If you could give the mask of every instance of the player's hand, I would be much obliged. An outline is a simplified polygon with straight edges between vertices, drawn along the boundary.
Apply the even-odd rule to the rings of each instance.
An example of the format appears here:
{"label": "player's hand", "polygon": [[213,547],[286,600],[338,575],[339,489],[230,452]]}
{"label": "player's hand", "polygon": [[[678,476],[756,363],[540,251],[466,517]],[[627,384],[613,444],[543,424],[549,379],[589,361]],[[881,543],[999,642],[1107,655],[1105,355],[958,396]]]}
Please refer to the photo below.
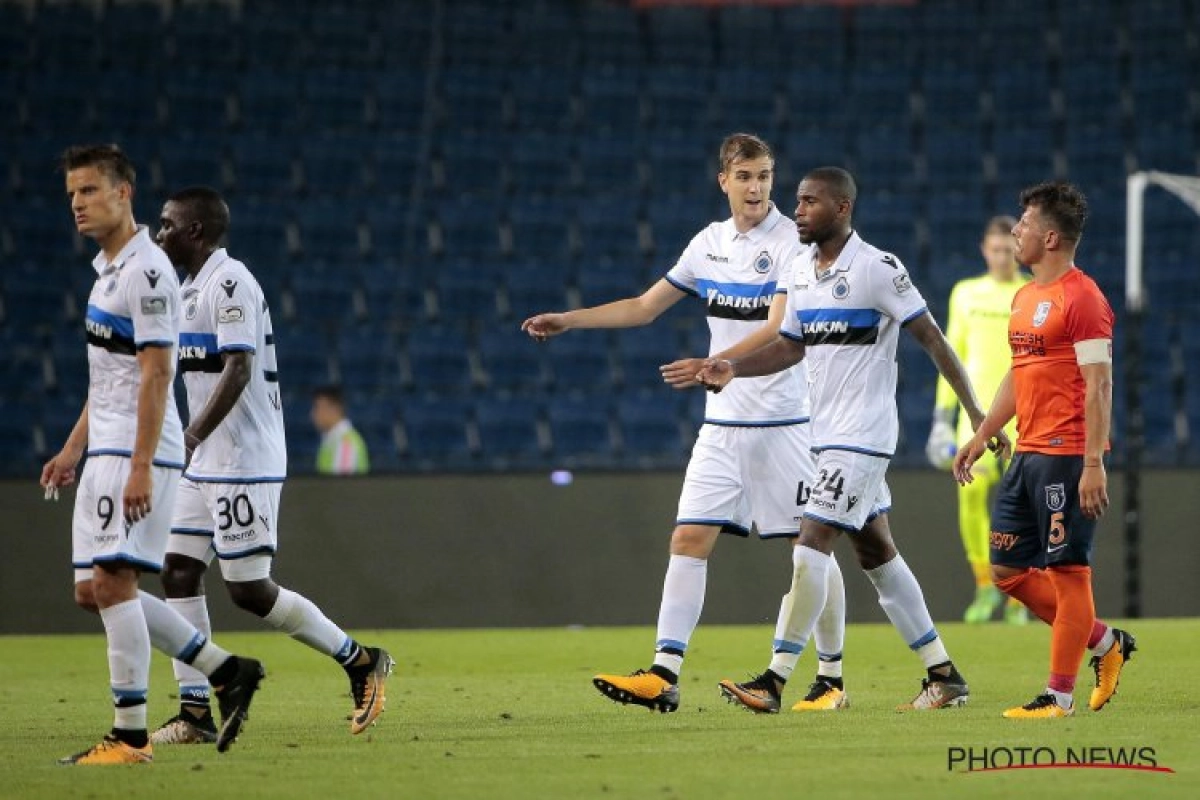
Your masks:
{"label": "player's hand", "polygon": [[1090,519],[1097,519],[1104,514],[1109,504],[1109,498],[1107,492],[1107,478],[1105,469],[1102,462],[1094,465],[1085,465],[1079,484],[1080,503],[1081,509],[1086,517]]}
{"label": "player's hand", "polygon": [[1001,429],[988,444],[988,448],[1001,460],[1006,461],[1011,458],[1013,450],[1013,445],[1009,436]]}
{"label": "player's hand", "polygon": [[565,321],[565,315],[561,313],[546,313],[536,315],[525,320],[520,328],[539,342],[564,332],[569,329]]}
{"label": "player's hand", "polygon": [[698,386],[697,376],[705,364],[705,359],[697,358],[680,359],[660,367],[660,371],[665,383],[676,389],[686,389]]}
{"label": "player's hand", "polygon": [[148,516],[152,510],[151,502],[153,487],[153,480],[149,465],[131,465],[130,471],[123,494],[123,511],[125,520],[130,523],[138,522]]}
{"label": "player's hand", "polygon": [[710,391],[718,394],[735,377],[732,363],[726,359],[710,359],[703,360],[701,368],[695,376],[695,381]]}
{"label": "player's hand", "polygon": [[53,490],[73,484],[76,478],[76,469],[82,454],[65,448],[45,463],[41,475],[40,484],[43,489]]}
{"label": "player's hand", "polygon": [[954,425],[948,421],[938,420],[933,423],[926,445],[925,450],[927,459],[931,465],[940,470],[948,470],[952,467],[954,457],[957,451]]}
{"label": "player's hand", "polygon": [[988,449],[987,442],[981,440],[978,436],[974,436],[958,450],[954,457],[952,470],[955,480],[962,485],[972,483],[974,479],[971,468]]}

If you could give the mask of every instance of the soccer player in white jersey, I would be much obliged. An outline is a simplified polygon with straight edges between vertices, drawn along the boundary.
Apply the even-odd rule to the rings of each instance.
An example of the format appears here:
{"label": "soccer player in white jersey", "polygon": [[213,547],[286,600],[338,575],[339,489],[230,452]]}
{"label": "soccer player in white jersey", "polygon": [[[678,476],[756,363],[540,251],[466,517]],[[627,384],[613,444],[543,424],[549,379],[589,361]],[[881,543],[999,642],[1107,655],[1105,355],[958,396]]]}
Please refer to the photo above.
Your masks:
{"label": "soccer player in white jersey", "polygon": [[98,275],[88,300],[86,320],[90,380],[86,405],[61,451],[45,464],[40,481],[49,499],[75,480],[77,466],[85,451],[88,458],[75,499],[72,536],[76,602],[87,611],[98,612],[105,628],[115,719],[112,731],[93,747],[59,762],[81,765],[146,764],[154,760],[146,724],[151,645],[194,666],[216,687],[224,722],[216,738],[219,750],[226,750],[240,730],[264,672],[259,661],[233,656],[213,644],[166,603],[138,589],[139,573],[161,569],[184,451],[183,436],[172,392],[179,321],[178,281],[169,261],[131,214],[136,172],[126,155],[114,145],[71,147],[62,157],[67,193],[77,230],[101,246],[92,264]]}
{"label": "soccer player in white jersey", "polygon": [[[705,419],[691,456],[680,499],[659,614],[653,665],[628,675],[600,674],[592,679],[597,689],[610,699],[669,712],[679,708],[678,680],[688,643],[700,617],[705,594],[708,559],[722,530],[747,537],[753,527],[762,538],[795,536],[812,469],[807,436],[808,411],[802,372],[792,370],[743,384],[732,393],[709,397]],[[769,146],[756,136],[741,133],[728,136],[720,147],[718,183],[729,200],[731,218],[711,224],[695,236],[673,268],[642,295],[591,308],[532,316],[521,328],[540,341],[571,329],[636,327],[648,324],[689,294],[705,301],[711,335],[710,353],[734,358],[762,343],[746,337],[763,328],[769,333],[778,327],[784,306],[785,269],[798,248],[794,226],[769,200],[775,163]],[[835,563],[828,573],[828,601],[816,634],[824,671],[840,682],[844,618],[844,588]],[[664,380],[675,385],[693,383],[699,366],[686,370],[678,363],[664,367]]]}
{"label": "soccer player in white jersey", "polygon": [[[173,194],[163,206],[157,240],[174,265],[187,274],[181,287],[180,366],[186,388],[190,422],[183,434],[188,459],[179,489],[162,578],[168,603],[203,632],[211,630],[202,580],[208,564],[215,554],[233,603],[341,664],[349,677],[354,704],[349,730],[356,735],[371,725],[383,710],[385,683],[394,661],[381,648],[360,646],[307,598],[275,583],[270,574],[276,545],[279,502],[287,464],[280,390],[270,314],[260,286],[244,264],[230,256],[223,245],[230,222],[229,208],[217,192],[207,187],[192,187]],[[152,734],[154,744],[206,743],[215,740],[215,727],[209,708],[209,686],[203,675],[177,659],[174,670],[180,687],[181,711]]]}
{"label": "soccer player in white jersey", "polygon": [[[892,541],[887,514],[891,500],[884,476],[898,438],[896,346],[901,326],[917,339],[953,388],[975,428],[984,417],[965,371],[897,257],[865,243],[851,227],[857,188],[849,173],[834,166],[809,171],[798,187],[795,217],[801,242],[810,246],[796,257],[781,334],[768,345],[742,357],[708,359],[696,380],[717,392],[733,379],[773,374],[806,359],[810,386],[812,449],[817,455],[816,474],[802,524],[790,596],[779,626],[803,648],[825,603],[831,547],[840,533],[848,533],[860,563],[878,592],[881,607],[928,671],[919,694],[901,709],[928,709],[965,705],[969,696],[968,684],[954,665],[930,617],[919,584]],[[1001,434],[998,446],[1008,448],[1008,439]]]}

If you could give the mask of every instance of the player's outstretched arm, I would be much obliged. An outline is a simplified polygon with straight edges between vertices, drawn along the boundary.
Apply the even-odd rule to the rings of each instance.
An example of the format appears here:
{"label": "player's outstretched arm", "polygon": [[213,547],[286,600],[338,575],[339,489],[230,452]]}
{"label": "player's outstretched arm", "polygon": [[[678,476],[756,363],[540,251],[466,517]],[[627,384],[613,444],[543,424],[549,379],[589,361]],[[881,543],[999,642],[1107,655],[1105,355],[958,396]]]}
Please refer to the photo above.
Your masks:
{"label": "player's outstretched arm", "polygon": [[526,319],[520,328],[536,340],[541,341],[572,329],[623,328],[644,326],[652,322],[672,305],[684,297],[685,293],[664,279],[660,279],[643,294],[598,306],[557,313],[542,313]]}
{"label": "player's outstretched arm", "polygon": [[223,369],[212,394],[205,405],[191,421],[184,433],[188,464],[195,448],[206,439],[227,416],[236,404],[251,379],[252,352],[247,350],[222,352]]}
{"label": "player's outstretched arm", "polygon": [[86,400],[80,415],[60,452],[47,461],[43,468],[40,483],[43,489],[53,490],[73,484],[76,476],[76,469],[86,447],[88,436],[88,404]]}
{"label": "player's outstretched arm", "polygon": [[153,488],[152,464],[161,434],[169,389],[172,381],[175,352],[172,347],[150,344],[141,347],[137,354],[140,376],[136,415],[137,425],[129,475],[123,495],[124,518],[135,523],[151,513]]}
{"label": "player's outstretched arm", "polygon": [[[711,356],[714,359],[735,359],[750,353],[770,343],[776,338],[786,310],[787,298],[786,293],[778,293],[773,300],[766,323],[755,331],[727,349]],[[706,358],[684,358],[662,366],[660,370],[665,383],[677,389],[685,389],[701,385],[695,378],[706,362]]]}

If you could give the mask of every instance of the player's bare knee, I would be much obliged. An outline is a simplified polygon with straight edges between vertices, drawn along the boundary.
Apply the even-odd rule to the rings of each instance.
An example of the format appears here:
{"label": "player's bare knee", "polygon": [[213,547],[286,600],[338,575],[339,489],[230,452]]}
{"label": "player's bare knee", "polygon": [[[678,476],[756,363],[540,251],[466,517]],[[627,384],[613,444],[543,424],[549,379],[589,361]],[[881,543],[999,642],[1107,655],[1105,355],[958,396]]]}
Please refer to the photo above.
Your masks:
{"label": "player's bare knee", "polygon": [[77,605],[84,610],[90,613],[99,614],[99,607],[96,603],[92,580],[77,582],[74,587],[74,600]]}
{"label": "player's bare knee", "polygon": [[199,560],[173,554],[167,554],[161,576],[164,593],[168,599],[192,597],[202,594],[203,586],[203,576],[207,566]]}
{"label": "player's bare knee", "polygon": [[989,570],[991,579],[993,583],[1003,589],[1001,583],[1010,578],[1015,577],[1025,572],[1025,569],[995,564],[991,564]]}
{"label": "player's bare knee", "polygon": [[670,544],[670,554],[675,555],[686,556],[695,558],[706,559],[710,556],[720,531],[712,526],[683,525],[678,527],[673,531]]}
{"label": "player's bare knee", "polygon": [[279,588],[274,582],[268,579],[250,581],[228,582],[227,587],[231,598],[236,606],[259,617],[266,617],[270,612],[278,598]]}

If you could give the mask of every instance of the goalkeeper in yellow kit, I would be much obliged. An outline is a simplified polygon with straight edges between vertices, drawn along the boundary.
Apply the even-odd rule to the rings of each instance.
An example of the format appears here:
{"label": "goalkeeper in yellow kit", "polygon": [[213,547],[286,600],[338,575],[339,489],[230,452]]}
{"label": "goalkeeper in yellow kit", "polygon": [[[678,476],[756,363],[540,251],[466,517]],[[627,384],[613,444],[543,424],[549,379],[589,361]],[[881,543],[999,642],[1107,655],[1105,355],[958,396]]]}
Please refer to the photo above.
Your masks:
{"label": "goalkeeper in yellow kit", "polygon": [[[1028,279],[1021,274],[1015,256],[1015,241],[1011,232],[1016,220],[1007,216],[993,217],[986,226],[980,248],[987,267],[986,274],[958,281],[950,296],[946,337],[964,364],[982,404],[989,404],[1011,363],[1008,328],[1012,297]],[[998,458],[979,461],[974,483],[959,486],[959,527],[966,554],[975,577],[976,593],[963,618],[970,624],[990,621],[996,608],[1004,603],[1005,595],[991,583],[989,564],[990,494],[1000,481],[1006,465]],[[958,400],[946,379],[938,377],[934,421],[925,452],[932,464],[941,469],[950,469],[957,444],[972,437],[969,418],[959,412]],[[1027,620],[1025,607],[1010,598],[1005,614],[1007,621],[1019,624]],[[1015,444],[1017,437],[1013,422],[1005,430]]]}

